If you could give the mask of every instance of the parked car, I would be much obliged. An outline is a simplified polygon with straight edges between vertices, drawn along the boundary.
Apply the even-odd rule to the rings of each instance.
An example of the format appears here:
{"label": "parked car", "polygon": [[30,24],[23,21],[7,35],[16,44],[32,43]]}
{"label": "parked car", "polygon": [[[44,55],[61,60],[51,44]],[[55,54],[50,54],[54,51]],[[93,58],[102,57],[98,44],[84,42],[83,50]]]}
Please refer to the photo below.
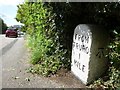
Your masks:
{"label": "parked car", "polygon": [[18,35],[20,35],[20,30],[17,30]]}
{"label": "parked car", "polygon": [[26,34],[25,33],[19,30],[17,30],[19,36]]}
{"label": "parked car", "polygon": [[18,35],[17,29],[11,28],[13,29],[7,29],[5,33],[6,37],[16,37],[17,39]]}

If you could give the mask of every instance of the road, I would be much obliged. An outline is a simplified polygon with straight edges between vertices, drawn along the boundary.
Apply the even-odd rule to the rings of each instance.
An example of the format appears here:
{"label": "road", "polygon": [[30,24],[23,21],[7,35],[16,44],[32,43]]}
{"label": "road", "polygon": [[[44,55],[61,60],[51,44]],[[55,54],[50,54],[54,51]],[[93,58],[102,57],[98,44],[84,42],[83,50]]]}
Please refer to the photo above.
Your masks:
{"label": "road", "polygon": [[[47,77],[42,77],[44,76],[29,73],[28,74],[26,69],[30,67],[30,63],[29,62],[30,58],[30,54],[28,50],[26,49],[24,37],[12,38],[7,38],[3,36],[1,36],[5,38],[4,39],[2,42],[3,44],[2,49],[2,53],[0,57],[1,59],[2,57],[2,88],[85,88],[85,85],[81,84],[81,83],[78,79],[74,78],[70,72],[65,75],[62,75],[62,74],[60,71],[61,75],[59,73],[59,76]],[[4,47],[4,51],[3,49]]]}

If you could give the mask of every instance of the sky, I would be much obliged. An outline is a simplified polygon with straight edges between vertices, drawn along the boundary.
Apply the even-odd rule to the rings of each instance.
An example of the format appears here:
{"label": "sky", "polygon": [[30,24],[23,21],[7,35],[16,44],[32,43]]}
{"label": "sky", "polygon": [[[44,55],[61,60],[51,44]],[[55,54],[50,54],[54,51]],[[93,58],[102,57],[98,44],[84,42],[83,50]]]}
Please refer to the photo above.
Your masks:
{"label": "sky", "polygon": [[21,23],[17,22],[15,19],[17,13],[18,7],[17,9],[17,5],[22,3],[25,1],[23,0],[0,0],[0,17],[5,21],[3,22],[7,24],[7,26],[16,25],[21,25]]}

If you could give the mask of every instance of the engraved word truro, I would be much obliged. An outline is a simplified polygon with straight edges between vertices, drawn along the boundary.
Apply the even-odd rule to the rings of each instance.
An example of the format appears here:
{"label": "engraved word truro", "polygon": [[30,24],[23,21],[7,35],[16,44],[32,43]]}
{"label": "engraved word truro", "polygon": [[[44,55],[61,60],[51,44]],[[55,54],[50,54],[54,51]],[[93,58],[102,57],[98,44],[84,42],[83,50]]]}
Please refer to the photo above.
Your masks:
{"label": "engraved word truro", "polygon": [[[82,51],[86,53],[87,55],[89,53],[89,49],[87,45],[85,45],[89,42],[89,38],[88,34],[78,35],[80,34],[75,34],[75,38],[74,39],[76,40],[74,41],[73,42],[73,48],[75,48],[79,50],[80,51]],[[77,39],[77,42],[74,42],[76,41]],[[80,44],[80,42],[81,42],[81,43]]]}

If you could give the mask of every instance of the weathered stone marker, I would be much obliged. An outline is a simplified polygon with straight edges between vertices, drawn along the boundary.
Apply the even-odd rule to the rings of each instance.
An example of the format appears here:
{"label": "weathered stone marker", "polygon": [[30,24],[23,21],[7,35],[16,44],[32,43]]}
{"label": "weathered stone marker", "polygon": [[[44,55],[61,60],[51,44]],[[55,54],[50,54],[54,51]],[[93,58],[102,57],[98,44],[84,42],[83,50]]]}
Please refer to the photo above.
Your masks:
{"label": "weathered stone marker", "polygon": [[108,61],[106,57],[105,58],[105,53],[106,53],[105,49],[108,43],[108,35],[107,31],[103,28],[99,26],[91,25],[82,24],[78,25],[75,29],[73,37],[72,54],[72,58],[71,69],[72,73],[77,77],[85,84],[87,84],[98,78],[105,72],[108,67]]}

